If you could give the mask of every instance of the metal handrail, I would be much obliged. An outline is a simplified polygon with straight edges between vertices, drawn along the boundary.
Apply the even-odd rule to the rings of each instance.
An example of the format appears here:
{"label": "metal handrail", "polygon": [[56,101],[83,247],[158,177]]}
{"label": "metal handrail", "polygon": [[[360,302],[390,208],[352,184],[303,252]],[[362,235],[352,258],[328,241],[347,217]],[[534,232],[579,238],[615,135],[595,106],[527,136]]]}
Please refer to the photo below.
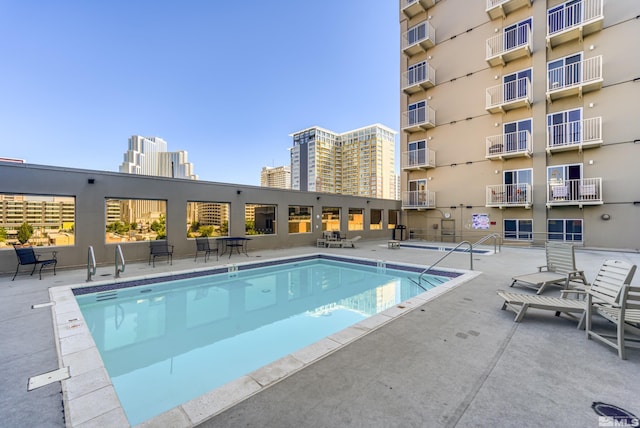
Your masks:
{"label": "metal handrail", "polygon": [[456,250],[463,245],[469,245],[470,263],[470,270],[473,270],[473,257],[472,244],[467,241],[462,241],[453,248],[449,250],[446,254],[441,257],[434,263],[430,266],[421,272],[418,278],[418,282],[414,281],[413,279],[409,278],[412,282],[416,283],[419,286],[424,289],[421,284],[422,284],[422,280],[423,276],[435,266],[447,257]]}
{"label": "metal handrail", "polygon": [[[502,239],[499,233],[493,233],[485,236],[472,245],[469,241],[463,241],[458,244],[441,257],[435,262],[427,268],[421,272],[418,278],[417,282],[411,278],[408,278],[417,285],[426,290],[422,285],[423,276],[439,263],[464,244],[469,245],[470,263],[470,270],[473,270],[473,247],[478,245],[490,239],[494,238],[494,253],[499,252],[497,242]],[[428,281],[425,281],[431,285],[434,285]]]}
{"label": "metal handrail", "polygon": [[[125,271],[125,262],[123,254],[120,245],[117,245],[115,251],[115,278],[119,278],[120,274],[121,273]],[[120,267],[119,265],[119,261],[121,265]]]}
{"label": "metal handrail", "polygon": [[87,263],[87,282],[91,281],[93,276],[96,274],[97,267],[95,259],[94,251],[92,246],[88,246]]}

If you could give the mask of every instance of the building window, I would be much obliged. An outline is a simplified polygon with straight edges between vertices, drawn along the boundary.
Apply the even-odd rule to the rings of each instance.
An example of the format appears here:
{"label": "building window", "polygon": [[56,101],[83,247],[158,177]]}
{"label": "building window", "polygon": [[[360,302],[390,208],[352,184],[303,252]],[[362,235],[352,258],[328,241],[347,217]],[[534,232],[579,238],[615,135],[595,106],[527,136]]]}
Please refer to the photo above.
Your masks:
{"label": "building window", "polygon": [[504,76],[503,81],[504,101],[507,102],[527,97],[528,95],[527,90],[532,78],[532,69],[521,70],[521,71]]}
{"label": "building window", "polygon": [[532,181],[532,169],[523,169],[519,170],[504,171],[504,187],[506,202],[511,203],[522,203],[527,201],[527,192],[530,187],[531,189]]}
{"label": "building window", "polygon": [[322,231],[340,231],[340,207],[322,207]]}
{"label": "building window", "polygon": [[570,242],[583,242],[583,219],[548,219],[547,224],[547,232],[549,240],[556,240]]}
{"label": "building window", "polygon": [[13,248],[12,244],[26,244],[34,246],[62,246],[75,244],[75,198],[64,196],[38,195],[6,194],[0,194],[0,249]]}
{"label": "building window", "polygon": [[400,211],[398,210],[389,210],[388,213],[388,229],[393,229],[397,226],[396,225],[400,224]]}
{"label": "building window", "polygon": [[582,52],[574,55],[569,56],[552,61],[547,64],[548,76],[548,90],[552,91],[556,89],[562,88],[578,84],[582,81]]}
{"label": "building window", "polygon": [[408,142],[408,166],[425,165],[426,163],[426,141],[422,140],[423,141]]}
{"label": "building window", "polygon": [[370,212],[370,230],[382,230],[383,224],[383,218],[382,220],[383,211],[379,209],[371,209]]}
{"label": "building window", "polygon": [[267,235],[276,234],[276,205],[252,204],[245,204],[245,231],[246,235]]}
{"label": "building window", "polygon": [[407,72],[407,80],[409,86],[425,81],[427,78],[427,63],[424,61],[417,64],[408,67]]}
{"label": "building window", "polygon": [[580,184],[582,180],[582,164],[567,164],[547,167],[548,200],[578,200],[580,188]]}
{"label": "building window", "polygon": [[113,199],[107,198],[105,202],[106,214],[106,243],[116,243],[153,240],[166,239],[167,235],[166,224],[166,200],[122,199]]}
{"label": "building window", "polygon": [[289,206],[289,214],[288,225],[289,233],[311,233],[312,229],[311,230],[312,206]]}
{"label": "building window", "polygon": [[532,219],[504,219],[504,230],[503,234],[505,239],[510,240],[517,240],[532,241],[533,237],[532,232]]}
{"label": "building window", "polygon": [[421,101],[416,103],[410,104],[408,107],[408,125],[416,125],[414,124],[422,123],[426,121],[426,101]]}
{"label": "building window", "polygon": [[349,208],[348,225],[348,231],[356,231],[363,230],[364,216],[364,210],[359,208]]}
{"label": "building window", "polygon": [[193,238],[202,236],[213,237],[228,236],[229,226],[229,209],[230,205],[228,203],[206,202],[187,202],[187,238]]}
{"label": "building window", "polygon": [[553,34],[574,26],[580,24],[583,20],[583,0],[571,0],[548,10],[547,12],[548,22],[548,34]]}
{"label": "building window", "polygon": [[426,38],[426,32],[427,26],[425,21],[409,29],[407,33],[408,46],[412,45]]}
{"label": "building window", "polygon": [[564,111],[547,115],[547,143],[548,147],[554,147],[580,143],[582,138],[581,134],[582,118],[582,109],[577,109]]}
{"label": "building window", "polygon": [[532,119],[521,120],[521,121],[506,123],[503,125],[504,139],[505,146],[503,151],[508,152],[527,151],[527,145],[528,135],[530,135],[532,131]]}
{"label": "building window", "polygon": [[514,48],[520,46],[524,45],[528,43],[529,33],[531,30],[532,23],[532,19],[530,18],[525,20],[504,28],[504,50],[506,51]]}

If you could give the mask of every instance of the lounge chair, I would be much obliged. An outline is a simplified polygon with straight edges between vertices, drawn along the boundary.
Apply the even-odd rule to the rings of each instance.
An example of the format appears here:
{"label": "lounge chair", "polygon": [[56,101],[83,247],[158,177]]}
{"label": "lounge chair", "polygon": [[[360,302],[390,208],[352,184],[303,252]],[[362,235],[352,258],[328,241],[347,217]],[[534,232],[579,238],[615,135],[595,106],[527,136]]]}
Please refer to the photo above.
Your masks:
{"label": "lounge chair", "polygon": [[512,279],[511,287],[517,284],[525,286],[530,288],[537,289],[537,294],[541,294],[547,286],[552,285],[562,286],[565,290],[569,288],[570,282],[577,281],[581,281],[585,287],[588,283],[583,270],[576,270],[574,248],[572,244],[551,241],[545,243],[546,265],[538,267],[538,272],[515,276]]}
{"label": "lounge chair", "polygon": [[356,236],[353,238],[347,239],[343,239],[341,242],[341,246],[342,248],[347,247],[355,248],[355,242],[356,242],[361,239],[361,236]]}
{"label": "lounge chair", "polygon": [[[598,307],[605,307],[616,301],[625,286],[631,279],[635,271],[635,266],[621,261],[613,260],[607,260],[602,265],[593,283],[585,290],[561,290],[561,297],[552,297],[510,292],[499,290],[498,295],[504,299],[502,310],[509,309],[516,313],[515,322],[520,322],[529,308],[532,308],[555,311],[557,315],[564,313],[579,320],[578,328],[582,328],[585,323],[585,315],[589,302]],[[585,294],[587,299],[570,299],[565,296],[570,293]],[[573,314],[580,314],[579,318]]]}
{"label": "lounge chair", "polygon": [[167,257],[168,263],[172,264],[172,255],[174,246],[168,244],[167,240],[163,239],[164,240],[156,240],[150,241],[150,247],[149,264],[153,263],[153,267],[155,267],[155,257]]}
{"label": "lounge chair", "polygon": [[52,252],[52,257],[48,259],[40,259],[41,255],[36,254],[31,246],[22,246],[13,244],[18,260],[18,264],[14,275],[12,281],[14,280],[18,273],[20,266],[25,265],[34,265],[30,275],[33,275],[37,266],[40,265],[39,274],[39,279],[42,280],[42,269],[46,266],[53,265],[53,271],[56,276],[56,267],[57,263],[56,252]]}
{"label": "lounge chair", "polygon": [[209,238],[205,236],[203,237],[196,237],[196,253],[194,261],[197,261],[198,253],[200,252],[204,252],[204,258],[206,262],[211,253],[214,252],[216,253],[216,260],[219,260],[217,244],[215,248],[211,248]]}
{"label": "lounge chair", "polygon": [[[586,332],[588,340],[593,338],[618,350],[618,354],[621,359],[626,359],[626,347],[640,348],[640,287],[630,285],[637,266],[621,262],[619,264],[618,280],[624,283],[622,291],[617,294],[615,288],[610,289],[604,288],[599,292],[594,291],[587,295],[586,308]],[[616,325],[616,334],[605,332],[599,327],[597,333],[594,329],[592,318],[596,313]],[[630,333],[635,337],[629,338],[626,334]],[[601,305],[603,301],[607,303]]]}

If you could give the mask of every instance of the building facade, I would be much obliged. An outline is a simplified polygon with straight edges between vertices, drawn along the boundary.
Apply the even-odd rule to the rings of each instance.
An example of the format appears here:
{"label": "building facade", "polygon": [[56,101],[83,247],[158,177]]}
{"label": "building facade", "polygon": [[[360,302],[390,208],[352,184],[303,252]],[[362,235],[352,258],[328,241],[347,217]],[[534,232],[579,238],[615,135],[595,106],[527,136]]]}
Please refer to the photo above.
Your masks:
{"label": "building facade", "polygon": [[640,171],[635,165],[640,156],[640,123],[636,107],[640,96],[640,58],[630,44],[640,38],[640,4],[634,0],[552,0],[542,1],[520,0],[400,0],[401,64],[401,177],[403,220],[415,237],[438,240],[476,240],[490,233],[498,233],[513,243],[539,243],[549,240],[560,240],[591,247],[634,249],[640,248],[640,231],[634,225],[640,217]]}
{"label": "building facade", "polygon": [[314,192],[321,192],[389,199],[396,199],[395,182],[395,138],[396,132],[380,124],[376,124],[343,133],[336,133],[316,126],[293,133],[293,145],[290,150],[291,158],[291,189]]}
{"label": "building facade", "polygon": [[197,180],[198,176],[194,172],[193,164],[187,161],[187,151],[167,152],[167,143],[162,139],[158,137],[146,137],[135,135],[128,139],[128,149],[124,156],[124,160],[119,168],[119,172],[132,174],[143,175],[157,176]]}
{"label": "building facade", "polygon": [[291,189],[291,169],[289,165],[274,167],[263,167],[261,171],[261,176],[260,185],[264,187],[269,187],[287,189]]}

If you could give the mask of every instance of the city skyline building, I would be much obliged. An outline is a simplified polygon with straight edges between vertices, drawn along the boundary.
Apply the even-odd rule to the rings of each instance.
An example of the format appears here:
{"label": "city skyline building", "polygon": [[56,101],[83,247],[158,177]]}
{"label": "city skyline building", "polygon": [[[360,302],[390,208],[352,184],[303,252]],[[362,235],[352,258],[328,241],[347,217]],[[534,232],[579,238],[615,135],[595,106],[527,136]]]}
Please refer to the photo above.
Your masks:
{"label": "city skyline building", "polygon": [[497,233],[517,245],[556,240],[592,247],[635,248],[634,235],[629,233],[629,225],[637,222],[640,190],[640,172],[633,161],[640,156],[640,126],[635,107],[640,94],[638,79],[640,57],[625,44],[640,37],[640,28],[637,24],[638,6],[634,0],[576,0],[566,1],[496,0],[474,1],[400,0],[400,83],[402,220],[417,238],[458,241]]}
{"label": "city skyline building", "polygon": [[285,166],[271,167],[266,166],[262,168],[261,172],[260,185],[264,187],[269,187],[287,189],[291,189],[291,169],[290,165],[283,165]]}
{"label": "city skyline building", "polygon": [[338,133],[316,126],[292,133],[293,145],[290,149],[291,161],[291,188],[303,191],[332,193],[388,199],[396,199],[395,146],[395,131],[381,124],[375,124],[342,133]]}
{"label": "city skyline building", "polygon": [[187,151],[167,152],[167,142],[158,137],[146,137],[134,135],[128,139],[128,149],[124,154],[124,159],[119,168],[119,172],[133,174],[158,176],[196,180],[199,178],[194,172],[193,164],[188,161]]}

